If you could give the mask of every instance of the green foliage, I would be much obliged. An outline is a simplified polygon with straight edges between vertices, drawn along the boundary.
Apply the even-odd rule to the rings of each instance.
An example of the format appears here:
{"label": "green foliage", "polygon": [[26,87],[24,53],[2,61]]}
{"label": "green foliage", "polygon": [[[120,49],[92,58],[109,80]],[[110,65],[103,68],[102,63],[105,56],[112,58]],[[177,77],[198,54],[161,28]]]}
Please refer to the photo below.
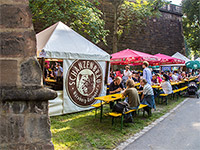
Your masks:
{"label": "green foliage", "polygon": [[118,39],[120,39],[120,37],[125,30],[127,34],[128,33],[131,26],[133,25],[139,29],[141,28],[139,27],[146,25],[145,22],[153,17],[159,17],[160,15],[159,8],[160,8],[166,3],[161,0],[136,0],[134,3],[127,0],[119,0],[120,2],[117,9],[117,25],[118,25],[117,29]]}
{"label": "green foliage", "polygon": [[82,35],[86,35],[88,37],[95,43],[97,43],[101,41],[101,40],[105,42],[105,38],[108,34],[108,30],[104,30],[104,20],[101,19],[102,15],[102,13],[96,6],[100,4],[97,0],[93,0],[93,2],[91,2],[87,0],[29,0],[30,2],[30,6],[33,16],[33,22],[36,32],[39,32],[49,26],[59,21],[61,21],[69,26]]}
{"label": "green foliage", "polygon": [[188,45],[191,49],[191,50],[195,52],[195,54],[196,54],[200,56],[200,1],[198,0],[184,0],[182,3],[182,7],[184,15],[183,19],[183,23],[184,35],[186,39]]}

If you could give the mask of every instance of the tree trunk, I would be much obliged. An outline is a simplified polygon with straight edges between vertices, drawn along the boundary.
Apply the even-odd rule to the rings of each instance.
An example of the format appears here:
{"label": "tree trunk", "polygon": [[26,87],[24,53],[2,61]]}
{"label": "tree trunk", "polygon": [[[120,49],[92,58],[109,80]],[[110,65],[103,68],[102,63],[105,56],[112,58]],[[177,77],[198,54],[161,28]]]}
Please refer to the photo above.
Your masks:
{"label": "tree trunk", "polygon": [[114,6],[114,18],[113,33],[113,53],[116,53],[117,51],[118,46],[117,31],[117,12],[118,6],[116,3]]}

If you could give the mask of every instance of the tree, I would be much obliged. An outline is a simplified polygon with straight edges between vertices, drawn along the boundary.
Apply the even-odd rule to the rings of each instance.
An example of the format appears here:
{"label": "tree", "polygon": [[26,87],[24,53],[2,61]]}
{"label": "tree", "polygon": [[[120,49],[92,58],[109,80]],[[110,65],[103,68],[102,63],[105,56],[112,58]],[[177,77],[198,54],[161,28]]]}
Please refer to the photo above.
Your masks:
{"label": "tree", "polygon": [[118,42],[120,39],[122,34],[130,32],[129,31],[131,26],[137,27],[138,29],[142,26],[140,25],[145,25],[146,20],[150,19],[152,17],[156,17],[160,16],[159,8],[160,8],[165,4],[167,4],[162,0],[136,0],[133,2],[132,2],[129,0],[108,0],[112,3],[113,7],[114,14],[113,23],[114,21],[113,30],[113,53],[115,53],[117,52]]}
{"label": "tree", "polygon": [[61,21],[69,26],[82,35],[87,36],[85,37],[89,38],[95,43],[102,41],[105,43],[105,38],[108,34],[108,30],[104,30],[104,20],[100,18],[102,17],[102,13],[96,6],[99,4],[97,0],[94,0],[91,2],[87,0],[29,0],[30,2],[30,6],[33,16],[33,22],[36,33],[41,31],[47,27],[59,21]]}
{"label": "tree", "polygon": [[188,45],[195,54],[200,56],[200,1],[198,0],[183,0],[182,3],[182,9],[184,14],[183,19],[183,30],[184,36],[186,40]]}

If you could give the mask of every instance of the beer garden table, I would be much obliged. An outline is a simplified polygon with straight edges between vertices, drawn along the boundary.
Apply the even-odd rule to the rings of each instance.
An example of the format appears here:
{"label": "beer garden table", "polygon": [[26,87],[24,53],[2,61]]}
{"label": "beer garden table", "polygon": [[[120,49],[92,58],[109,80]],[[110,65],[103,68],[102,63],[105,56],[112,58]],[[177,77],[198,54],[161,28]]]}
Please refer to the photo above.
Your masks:
{"label": "beer garden table", "polygon": [[45,82],[50,82],[55,83],[56,81],[57,80],[47,78],[46,80],[45,78]]}
{"label": "beer garden table", "polygon": [[[104,101],[106,103],[112,102],[123,99],[124,98],[126,97],[121,96],[123,95],[119,93],[118,94],[114,94],[98,97],[94,98],[97,100],[100,100],[101,102],[101,107],[100,118],[100,122],[102,122],[103,114],[103,106],[102,102]],[[138,94],[141,94],[140,90],[139,92],[138,90]]]}
{"label": "beer garden table", "polygon": [[102,102],[104,101],[106,103],[113,102],[117,100],[119,100],[125,97],[122,96],[122,94],[110,94],[112,95],[108,95],[94,98],[97,100],[100,100],[101,102],[101,107],[100,118],[100,122],[102,122],[103,110],[103,106]]}
{"label": "beer garden table", "polygon": [[[94,98],[97,100],[100,100],[101,102],[101,109],[100,118],[100,122],[102,122],[103,110],[103,106],[102,102],[104,101],[106,103],[112,102],[123,99],[124,97],[123,98],[122,94],[110,94],[112,95],[108,95]],[[193,78],[183,80],[181,81],[172,81],[171,84],[172,86],[179,85],[185,83],[185,81],[192,81],[196,79],[196,77],[191,77]],[[153,90],[154,89],[158,89],[159,93],[158,94],[161,92],[159,91],[163,88],[159,85],[152,85]],[[140,83],[136,83],[135,86],[136,87],[140,85]],[[138,90],[138,94],[141,94],[140,90],[139,92]],[[54,82],[53,79],[52,82]]]}

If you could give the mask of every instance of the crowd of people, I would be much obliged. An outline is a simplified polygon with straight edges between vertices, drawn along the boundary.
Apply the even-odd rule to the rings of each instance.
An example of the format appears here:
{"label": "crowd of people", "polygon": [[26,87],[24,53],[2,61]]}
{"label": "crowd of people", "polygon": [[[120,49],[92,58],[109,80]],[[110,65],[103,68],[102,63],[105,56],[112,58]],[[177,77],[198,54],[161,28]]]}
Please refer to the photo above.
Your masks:
{"label": "crowd of people", "polygon": [[46,62],[45,61],[44,74],[44,78],[47,79],[47,78],[56,80],[58,82],[62,82],[63,74],[63,69],[60,63],[56,62],[50,65]]}
{"label": "crowd of people", "polygon": [[[147,67],[149,66],[148,62],[144,61],[142,67],[143,67],[143,71],[142,72],[133,70],[134,71],[131,71],[129,66],[125,66],[125,70],[121,71],[117,70],[115,71],[111,71],[110,74],[109,83],[110,81],[109,90],[109,94],[122,93],[122,95],[126,97],[125,100],[129,105],[130,110],[131,109],[135,109],[139,107],[140,103],[142,104],[146,104],[149,106],[145,108],[145,111],[147,111],[148,115],[151,115],[151,109],[156,109],[155,101],[155,97],[157,96],[152,87],[152,85],[158,85],[162,87],[162,91],[158,93],[170,94],[173,93],[171,82],[172,81],[180,81],[184,79],[187,79],[193,76],[199,76],[198,80],[200,81],[200,71],[193,72],[175,71],[172,72],[168,71],[159,73],[155,73]],[[129,114],[125,116],[126,119],[125,122],[133,122],[133,119],[131,114]],[[140,83],[140,85],[138,89],[134,88],[136,83]],[[114,103],[110,103],[110,106],[112,110],[112,108]],[[138,91],[142,93],[139,97]]]}

